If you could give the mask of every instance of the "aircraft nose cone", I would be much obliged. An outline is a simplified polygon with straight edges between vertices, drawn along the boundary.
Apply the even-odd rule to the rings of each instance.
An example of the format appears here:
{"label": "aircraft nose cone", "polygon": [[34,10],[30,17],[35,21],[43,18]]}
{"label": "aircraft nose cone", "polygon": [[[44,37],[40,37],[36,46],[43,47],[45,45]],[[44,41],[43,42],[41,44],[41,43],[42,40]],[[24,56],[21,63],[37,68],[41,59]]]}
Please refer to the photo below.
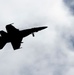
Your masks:
{"label": "aircraft nose cone", "polygon": [[40,27],[39,30],[42,30],[47,28],[47,26],[43,26],[45,27]]}
{"label": "aircraft nose cone", "polygon": [[46,29],[48,27],[46,26],[44,27],[42,27],[42,29]]}
{"label": "aircraft nose cone", "polygon": [[44,28],[44,29],[48,27],[47,26],[45,27]]}

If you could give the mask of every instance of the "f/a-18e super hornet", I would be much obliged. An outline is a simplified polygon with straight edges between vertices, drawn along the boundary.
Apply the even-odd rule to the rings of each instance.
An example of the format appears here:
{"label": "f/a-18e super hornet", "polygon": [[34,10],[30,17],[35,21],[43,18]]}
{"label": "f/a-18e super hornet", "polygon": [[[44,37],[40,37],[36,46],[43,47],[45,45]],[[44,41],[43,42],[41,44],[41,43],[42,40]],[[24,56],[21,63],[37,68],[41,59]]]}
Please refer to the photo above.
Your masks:
{"label": "f/a-18e super hornet", "polygon": [[22,42],[23,37],[25,37],[29,35],[30,34],[32,34],[34,38],[34,32],[37,32],[46,28],[48,27],[46,26],[40,27],[36,27],[28,29],[22,30],[16,29],[12,24],[8,24],[7,26],[6,24],[6,28],[7,32],[3,31],[4,30],[0,31],[0,36],[1,34],[0,39],[0,49],[2,49],[5,45],[6,43],[11,42],[12,45],[14,50],[19,49],[20,49],[20,46]]}

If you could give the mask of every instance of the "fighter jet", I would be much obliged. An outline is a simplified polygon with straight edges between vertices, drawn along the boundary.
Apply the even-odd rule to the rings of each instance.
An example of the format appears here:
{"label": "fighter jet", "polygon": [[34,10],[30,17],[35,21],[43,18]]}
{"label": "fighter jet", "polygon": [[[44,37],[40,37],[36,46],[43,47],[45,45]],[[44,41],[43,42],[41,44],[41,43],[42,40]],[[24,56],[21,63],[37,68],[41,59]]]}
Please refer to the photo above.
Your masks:
{"label": "fighter jet", "polygon": [[16,29],[12,24],[8,24],[7,26],[6,24],[6,28],[7,32],[3,31],[4,30],[0,31],[0,49],[2,49],[5,45],[5,44],[10,42],[12,45],[14,50],[19,49],[20,49],[20,48],[22,41],[23,38],[31,34],[32,34],[34,38],[34,32],[37,32],[46,28],[48,27],[46,26],[40,27],[36,27],[28,29],[22,30]]}

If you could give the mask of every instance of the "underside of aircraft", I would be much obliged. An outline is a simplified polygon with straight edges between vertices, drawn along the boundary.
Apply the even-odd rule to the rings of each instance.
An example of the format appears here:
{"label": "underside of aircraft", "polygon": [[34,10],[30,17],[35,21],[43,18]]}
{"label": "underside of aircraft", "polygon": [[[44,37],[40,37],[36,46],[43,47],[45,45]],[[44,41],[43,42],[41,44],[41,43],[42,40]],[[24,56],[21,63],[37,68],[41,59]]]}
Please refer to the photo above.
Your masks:
{"label": "underside of aircraft", "polygon": [[36,27],[28,29],[22,30],[16,29],[12,24],[8,24],[7,26],[6,24],[6,28],[7,32],[3,31],[4,30],[0,31],[0,36],[1,34],[0,39],[0,49],[2,49],[5,45],[6,43],[10,42],[12,45],[14,50],[19,49],[20,49],[20,46],[22,42],[22,39],[27,36],[31,34],[32,34],[34,38],[34,35],[35,37],[34,32],[37,32],[46,28],[48,27],[46,26],[40,27]]}

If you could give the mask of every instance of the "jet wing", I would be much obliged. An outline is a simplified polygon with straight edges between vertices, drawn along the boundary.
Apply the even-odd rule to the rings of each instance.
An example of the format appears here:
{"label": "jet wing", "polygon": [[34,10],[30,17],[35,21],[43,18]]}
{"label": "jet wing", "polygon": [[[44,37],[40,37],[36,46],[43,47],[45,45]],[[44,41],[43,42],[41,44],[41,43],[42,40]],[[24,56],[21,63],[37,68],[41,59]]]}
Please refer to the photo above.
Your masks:
{"label": "jet wing", "polygon": [[13,47],[14,50],[19,49],[21,45],[22,41],[21,43],[22,39],[23,38],[18,38],[17,36],[17,38],[12,40],[11,43]]}
{"label": "jet wing", "polygon": [[2,49],[5,45],[7,43],[5,38],[0,37],[0,49]]}
{"label": "jet wing", "polygon": [[1,32],[0,30],[0,49],[2,49],[8,41],[8,38],[7,33],[2,30]]}

